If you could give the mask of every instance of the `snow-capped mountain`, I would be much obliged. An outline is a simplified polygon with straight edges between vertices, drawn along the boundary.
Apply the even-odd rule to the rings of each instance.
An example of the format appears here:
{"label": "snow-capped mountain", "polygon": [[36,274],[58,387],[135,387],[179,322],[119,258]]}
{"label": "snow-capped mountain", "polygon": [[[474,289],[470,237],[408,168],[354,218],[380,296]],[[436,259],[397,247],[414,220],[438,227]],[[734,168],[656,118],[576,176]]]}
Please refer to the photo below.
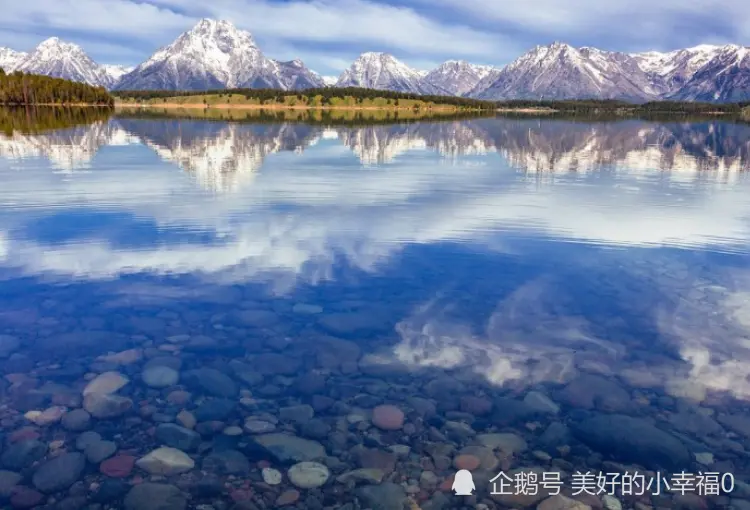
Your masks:
{"label": "snow-capped mountain", "polygon": [[27,54],[6,49],[0,50],[0,57],[9,63],[3,68],[7,71],[14,71],[18,70],[26,73],[39,74],[62,78],[110,88],[116,80],[105,67],[93,61],[80,46],[52,37],[39,44],[31,53]]}
{"label": "snow-capped mountain", "polygon": [[486,89],[476,95],[483,99],[538,99],[603,98],[639,101],[657,98],[657,92],[649,87],[650,79],[638,65],[636,59],[623,53],[608,52],[592,48],[577,49],[560,41],[547,46],[537,46],[511,63],[500,71],[495,81]]}
{"label": "snow-capped mountain", "polygon": [[274,61],[278,67],[278,72],[282,82],[287,90],[297,90],[311,88],[319,88],[325,86],[325,82],[321,76],[315,72],[307,68],[301,60],[296,59],[286,62]]}
{"label": "snow-capped mountain", "polygon": [[44,41],[30,53],[0,47],[0,67],[7,72],[20,71],[59,77],[120,90],[132,89],[197,90],[231,88],[272,88],[291,90],[325,86],[360,87],[420,94],[461,96],[492,100],[511,99],[616,99],[639,102],[666,99],[724,102],[750,100],[750,48],[734,45],[719,46],[703,45],[668,52],[622,53],[588,47],[576,48],[560,42],[534,48],[503,68],[475,65],[462,61],[447,61],[431,71],[415,70],[388,53],[363,52],[338,78],[321,76],[308,68],[300,60],[280,61],[269,58],[259,49],[250,33],[239,29],[229,22],[203,19],[169,45],[162,48],[135,68],[97,64],[79,46],[54,37]]}
{"label": "snow-capped mountain", "polygon": [[451,60],[442,64],[421,78],[421,84],[426,87],[428,86],[433,88],[439,93],[446,95],[451,95],[462,96],[474,90],[481,81],[492,73],[495,69],[490,66],[473,65],[465,61],[459,61]]}
{"label": "snow-capped mountain", "polygon": [[114,85],[126,74],[132,71],[135,67],[130,67],[119,65],[105,65],[107,64],[101,66],[104,70],[107,75],[111,78]]}
{"label": "snow-capped mountain", "polygon": [[360,55],[349,68],[341,74],[336,84],[339,87],[361,87],[382,90],[388,90],[419,94],[433,92],[429,86],[426,90],[422,83],[423,74],[411,68],[391,55],[385,53],[367,52]]}
{"label": "snow-capped mountain", "polygon": [[325,85],[330,87],[335,86],[339,78],[338,76],[333,76],[327,75],[329,76],[322,76],[322,79]]}
{"label": "snow-capped mountain", "polygon": [[182,34],[171,44],[160,49],[131,72],[122,77],[116,89],[172,89],[193,90],[243,87],[291,89],[318,79],[300,62],[280,63],[266,57],[260,50],[249,32],[237,29],[231,22],[202,19],[190,30]]}
{"label": "snow-capped mountain", "polygon": [[0,48],[0,66],[6,73],[13,72],[23,60],[28,57],[28,53],[13,50],[9,48]]}
{"label": "snow-capped mountain", "polygon": [[714,57],[698,69],[682,87],[669,97],[673,99],[693,101],[722,102],[750,101],[750,48],[731,45],[720,48]]}
{"label": "snow-capped mountain", "polygon": [[689,81],[698,70],[718,55],[723,47],[711,45],[702,45],[694,47],[667,52],[650,52],[631,54],[636,60],[640,68],[651,78],[653,86],[663,95],[670,95],[675,93]]}

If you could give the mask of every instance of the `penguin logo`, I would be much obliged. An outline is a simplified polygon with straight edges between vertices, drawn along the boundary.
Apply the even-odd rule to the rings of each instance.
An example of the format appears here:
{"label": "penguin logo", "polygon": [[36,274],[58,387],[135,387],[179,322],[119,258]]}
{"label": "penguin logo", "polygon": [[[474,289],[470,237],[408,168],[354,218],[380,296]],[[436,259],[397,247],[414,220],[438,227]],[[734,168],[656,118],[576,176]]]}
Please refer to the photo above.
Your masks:
{"label": "penguin logo", "polygon": [[472,475],[470,471],[463,469],[456,473],[452,486],[452,490],[455,491],[455,495],[462,496],[471,496],[475,488]]}

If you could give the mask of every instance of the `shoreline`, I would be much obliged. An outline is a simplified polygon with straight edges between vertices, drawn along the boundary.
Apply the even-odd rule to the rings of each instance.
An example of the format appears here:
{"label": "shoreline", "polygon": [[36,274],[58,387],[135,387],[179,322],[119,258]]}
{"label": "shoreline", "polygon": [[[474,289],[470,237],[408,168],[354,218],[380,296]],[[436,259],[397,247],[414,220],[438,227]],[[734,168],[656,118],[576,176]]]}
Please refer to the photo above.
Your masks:
{"label": "shoreline", "polygon": [[542,108],[528,107],[526,108],[496,108],[494,111],[502,113],[519,113],[542,114],[546,114],[559,113],[560,110],[549,108]]}
{"label": "shoreline", "polygon": [[[202,103],[185,103],[139,104],[119,103],[115,102],[115,108],[147,108],[184,109],[203,109],[201,110],[220,109],[253,110],[340,110],[363,111],[414,111],[414,107],[390,107],[368,106],[320,106],[298,105],[283,105],[275,104],[271,105],[247,104],[233,104],[227,103],[206,105]],[[442,111],[451,112],[474,111],[480,112],[484,110],[474,109],[462,110],[452,106],[434,106],[430,107],[422,107],[417,110],[422,111]]]}

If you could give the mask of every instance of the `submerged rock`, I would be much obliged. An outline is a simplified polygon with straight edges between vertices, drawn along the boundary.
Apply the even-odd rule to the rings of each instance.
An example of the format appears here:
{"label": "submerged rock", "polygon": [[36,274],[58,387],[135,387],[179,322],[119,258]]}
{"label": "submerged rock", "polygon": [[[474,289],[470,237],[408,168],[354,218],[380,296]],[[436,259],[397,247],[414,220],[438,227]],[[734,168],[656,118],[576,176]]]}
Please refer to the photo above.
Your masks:
{"label": "submerged rock", "polygon": [[5,468],[13,470],[20,470],[43,458],[47,451],[47,446],[36,440],[23,440],[9,446],[0,458],[0,462]]}
{"label": "submerged rock", "polygon": [[597,409],[608,412],[622,412],[632,408],[633,403],[628,392],[615,382],[610,379],[590,374],[585,374],[580,376],[567,385],[560,393],[560,400],[574,408],[591,409]]}
{"label": "submerged rock", "polygon": [[32,482],[37,489],[44,493],[52,493],[60,491],[69,487],[80,478],[86,465],[86,461],[84,455],[77,452],[65,453],[46,462],[37,469],[32,478]]}
{"label": "submerged rock", "polygon": [[111,394],[116,392],[129,383],[129,378],[121,373],[113,371],[109,371],[98,375],[86,385],[83,391],[84,396],[95,393],[100,394]]}
{"label": "submerged rock", "polygon": [[88,429],[91,424],[91,417],[90,413],[83,409],[75,409],[63,415],[61,422],[63,428],[72,432],[79,432]]}
{"label": "submerged rock", "polygon": [[94,464],[98,464],[115,454],[117,450],[117,445],[111,441],[97,441],[86,446],[84,453],[88,461]]}
{"label": "submerged rock", "polygon": [[8,498],[12,493],[14,488],[20,483],[23,478],[19,473],[14,472],[10,471],[0,470],[0,499],[4,498]]}
{"label": "submerged rock", "polygon": [[180,376],[178,371],[168,366],[160,365],[154,365],[145,368],[141,375],[142,380],[147,386],[158,389],[172,386],[177,384]]}
{"label": "submerged rock", "polygon": [[574,426],[573,432],[578,439],[593,449],[613,456],[617,461],[638,463],[650,469],[660,467],[670,469],[676,472],[690,468],[692,457],[686,446],[674,436],[656,427],[644,419],[623,415],[597,415]]}
{"label": "submerged rock", "polygon": [[246,475],[250,470],[250,463],[246,456],[242,453],[236,450],[222,450],[213,452],[204,458],[202,465],[204,471],[229,475]]}
{"label": "submerged rock", "polygon": [[391,405],[382,405],[374,408],[372,414],[372,423],[377,427],[384,430],[398,430],[403,427],[405,418],[404,413],[398,407]]}
{"label": "submerged rock", "polygon": [[275,485],[279,485],[282,481],[282,473],[274,468],[264,467],[261,472],[262,478],[265,483],[272,486]]}
{"label": "submerged rock", "polygon": [[151,474],[169,476],[189,471],[194,468],[195,464],[193,460],[185,453],[177,449],[169,447],[160,447],[140,459],[136,462],[136,466]]}
{"label": "submerged rock", "polygon": [[235,401],[224,399],[211,399],[204,402],[196,409],[192,413],[195,418],[198,422],[211,421],[223,421],[233,412],[237,405]]}
{"label": "submerged rock", "polygon": [[301,462],[294,465],[288,470],[287,475],[292,484],[299,488],[306,489],[316,488],[324,485],[330,476],[330,472],[325,465],[315,462]]}
{"label": "submerged rock", "polygon": [[255,441],[264,448],[275,458],[280,462],[284,463],[310,461],[325,457],[326,453],[324,446],[316,441],[301,438],[296,436],[279,433],[274,433],[270,434],[265,434],[254,437]]}
{"label": "submerged rock", "polygon": [[130,410],[133,404],[132,400],[126,397],[117,395],[97,393],[92,393],[85,396],[83,403],[84,409],[96,418],[103,419],[108,419],[120,416]]}
{"label": "submerged rock", "polygon": [[199,447],[201,440],[201,436],[196,432],[187,428],[171,423],[163,423],[158,426],[155,433],[156,439],[165,445],[185,451],[193,451]]}
{"label": "submerged rock", "polygon": [[406,497],[405,489],[400,485],[391,482],[387,482],[379,485],[368,485],[357,489],[356,494],[359,499],[363,502],[363,507],[373,510],[390,510],[403,508]]}
{"label": "submerged rock", "polygon": [[345,338],[349,336],[365,336],[387,332],[392,328],[392,324],[387,315],[376,311],[368,310],[353,312],[341,312],[322,315],[318,321],[320,327],[331,334],[341,336]]}
{"label": "submerged rock", "polygon": [[172,485],[152,483],[142,483],[133,487],[126,495],[124,501],[124,506],[125,510],[184,510],[187,506],[187,498],[178,488]]}
{"label": "submerged rock", "polygon": [[237,395],[239,390],[237,384],[227,375],[218,370],[211,368],[201,368],[185,372],[183,379],[185,383],[194,388],[202,389],[204,392],[217,397],[233,397]]}

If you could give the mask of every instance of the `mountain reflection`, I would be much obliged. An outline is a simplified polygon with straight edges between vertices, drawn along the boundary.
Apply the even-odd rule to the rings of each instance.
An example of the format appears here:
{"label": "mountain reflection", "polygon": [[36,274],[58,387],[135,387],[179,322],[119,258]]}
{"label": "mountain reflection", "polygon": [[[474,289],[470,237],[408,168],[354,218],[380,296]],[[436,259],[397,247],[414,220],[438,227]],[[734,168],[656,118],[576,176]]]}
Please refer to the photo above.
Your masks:
{"label": "mountain reflection", "polygon": [[[32,276],[86,282],[98,292],[90,301],[97,311],[168,305],[177,300],[234,304],[237,287],[262,284],[265,292],[320,304],[327,311],[363,310],[369,322],[376,306],[390,306],[383,349],[366,353],[367,370],[413,370],[466,367],[494,385],[520,386],[548,382],[564,383],[583,372],[619,377],[637,388],[661,388],[674,397],[704,400],[717,390],[750,400],[750,298],[750,277],[730,265],[710,264],[709,256],[744,257],[750,237],[750,204],[741,173],[749,167],[750,127],[731,123],[575,122],[541,119],[482,119],[359,126],[314,125],[302,123],[232,123],[194,119],[149,119],[118,117],[37,134],[14,133],[0,138],[0,280]],[[26,303],[20,298],[4,307],[3,321],[24,319]],[[658,341],[665,351],[655,359],[642,354]],[[62,177],[49,168],[71,171]],[[554,185],[538,185],[547,176]]]}
{"label": "mountain reflection", "polygon": [[287,151],[300,152],[324,139],[337,139],[365,165],[389,164],[408,151],[433,151],[444,160],[496,152],[521,173],[589,173],[598,171],[671,172],[678,179],[695,178],[707,171],[717,172],[716,178],[726,178],[747,169],[750,164],[750,125],[723,122],[661,123],[634,120],[592,123],[541,119],[483,119],[344,127],[289,123],[247,124],[188,119],[154,120],[114,118],[39,134],[14,133],[0,137],[0,155],[7,158],[46,157],[59,169],[72,170],[86,167],[94,155],[104,146],[139,143],[151,148],[163,160],[172,162],[195,177],[202,187],[217,191],[237,190],[242,184],[251,181],[269,155]]}

